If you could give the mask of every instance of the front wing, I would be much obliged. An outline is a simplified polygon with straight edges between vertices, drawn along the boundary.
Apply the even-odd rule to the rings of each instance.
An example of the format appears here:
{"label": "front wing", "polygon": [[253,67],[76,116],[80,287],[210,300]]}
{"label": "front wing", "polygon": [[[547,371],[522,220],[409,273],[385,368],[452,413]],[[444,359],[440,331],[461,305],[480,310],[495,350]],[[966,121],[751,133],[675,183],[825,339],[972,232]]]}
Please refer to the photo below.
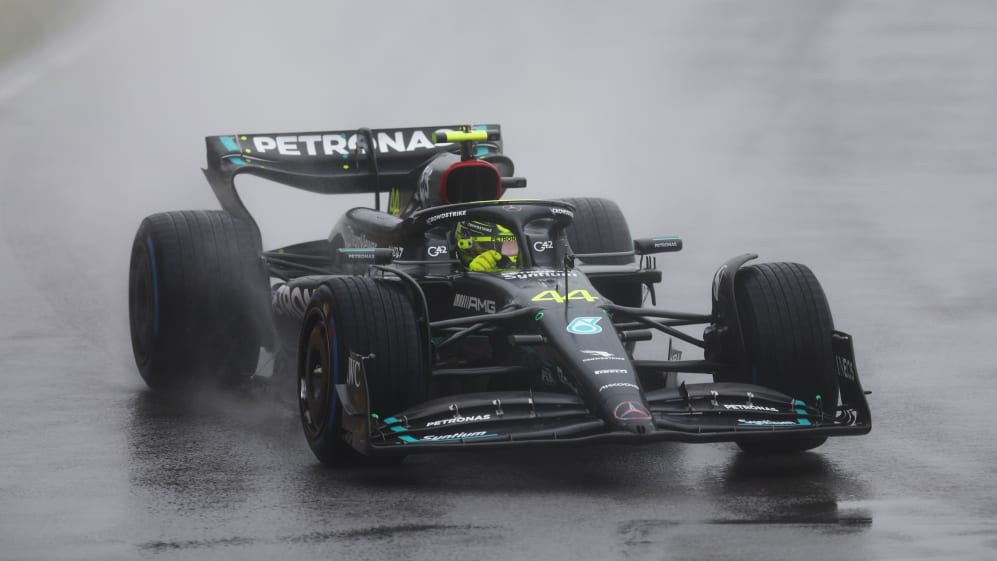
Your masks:
{"label": "front wing", "polygon": [[[357,403],[345,403],[344,427],[350,432],[351,445],[360,452],[370,455],[392,455],[490,447],[512,447],[617,443],[641,444],[664,441],[711,442],[776,438],[860,435],[871,431],[871,416],[855,365],[851,336],[835,331],[833,345],[842,403],[833,416],[823,413],[819,403],[806,403],[774,390],[755,385],[726,383],[690,384],[648,392],[645,396],[653,427],[633,431],[621,429],[594,415],[580,397],[566,394],[523,391],[490,392],[449,396],[429,401],[388,417],[382,417]],[[339,387],[340,399],[349,400],[349,393]],[[361,391],[366,392],[366,381],[361,381]]]}

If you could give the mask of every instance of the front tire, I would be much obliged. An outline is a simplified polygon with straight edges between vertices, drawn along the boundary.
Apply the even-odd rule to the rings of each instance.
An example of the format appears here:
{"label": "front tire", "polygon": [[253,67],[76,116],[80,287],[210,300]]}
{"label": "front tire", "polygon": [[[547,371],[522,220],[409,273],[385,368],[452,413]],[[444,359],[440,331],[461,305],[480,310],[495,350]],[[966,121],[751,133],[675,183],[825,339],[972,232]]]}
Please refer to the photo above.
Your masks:
{"label": "front tire", "polygon": [[[735,296],[746,352],[747,368],[733,369],[722,381],[756,384],[780,391],[813,406],[820,406],[826,414],[833,415],[838,403],[838,387],[832,350],[833,320],[823,289],[810,269],[798,263],[766,263],[740,268],[735,279]],[[741,440],[736,443],[748,453],[793,453],[815,448],[826,442],[826,437],[786,437],[778,439]]]}
{"label": "front tire", "polygon": [[298,367],[299,412],[306,439],[315,456],[325,465],[387,464],[399,462],[402,457],[370,458],[362,456],[346,440],[352,436],[343,426],[343,406],[335,390],[337,384],[346,384],[350,353],[370,357],[364,364],[369,400],[369,412],[390,416],[426,399],[427,389],[425,338],[411,299],[398,284],[361,277],[336,277],[328,280],[314,293],[306,311]]}

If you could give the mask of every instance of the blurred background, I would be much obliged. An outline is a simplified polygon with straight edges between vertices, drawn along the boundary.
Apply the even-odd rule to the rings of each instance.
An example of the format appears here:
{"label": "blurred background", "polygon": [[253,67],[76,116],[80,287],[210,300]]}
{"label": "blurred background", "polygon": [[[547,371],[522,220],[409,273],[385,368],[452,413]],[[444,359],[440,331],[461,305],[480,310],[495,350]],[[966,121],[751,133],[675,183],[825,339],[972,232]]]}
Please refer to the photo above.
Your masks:
{"label": "blurred background", "polygon": [[[985,419],[997,395],[991,343],[997,338],[997,230],[991,217],[997,210],[997,5],[989,1],[878,1],[452,2],[0,0],[0,376],[0,558],[270,557],[292,551],[297,557],[402,555],[411,558],[504,558],[513,553],[548,558],[840,558],[843,548],[856,558],[993,559],[996,547],[997,453]],[[525,197],[603,196],[620,203],[634,236],[680,235],[686,249],[657,260],[666,276],[658,302],[669,310],[706,311],[713,272],[728,256],[751,251],[768,261],[799,261],[813,268],[828,295],[837,327],[854,335],[859,368],[873,408],[875,428],[869,437],[835,440],[801,459],[758,462],[720,445],[585,450],[566,454],[413,458],[396,474],[331,473],[316,468],[290,412],[228,398],[178,404],[147,393],[133,366],[127,327],[127,260],[135,228],[154,211],[218,207],[200,171],[207,135],[466,123],[501,123],[507,153],[530,182]],[[369,197],[318,197],[248,178],[239,184],[269,247],[325,235],[345,208],[370,204]]]}

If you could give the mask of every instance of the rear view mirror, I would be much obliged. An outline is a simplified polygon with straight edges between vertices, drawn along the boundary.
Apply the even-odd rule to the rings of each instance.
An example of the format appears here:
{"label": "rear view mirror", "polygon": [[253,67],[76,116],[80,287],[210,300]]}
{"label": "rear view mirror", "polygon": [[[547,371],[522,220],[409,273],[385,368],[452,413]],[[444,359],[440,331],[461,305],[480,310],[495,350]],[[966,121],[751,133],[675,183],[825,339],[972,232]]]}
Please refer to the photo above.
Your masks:
{"label": "rear view mirror", "polygon": [[643,238],[633,240],[634,244],[635,253],[639,255],[645,255],[669,252],[674,252],[681,251],[683,244],[683,240],[675,236],[668,236],[666,237]]}

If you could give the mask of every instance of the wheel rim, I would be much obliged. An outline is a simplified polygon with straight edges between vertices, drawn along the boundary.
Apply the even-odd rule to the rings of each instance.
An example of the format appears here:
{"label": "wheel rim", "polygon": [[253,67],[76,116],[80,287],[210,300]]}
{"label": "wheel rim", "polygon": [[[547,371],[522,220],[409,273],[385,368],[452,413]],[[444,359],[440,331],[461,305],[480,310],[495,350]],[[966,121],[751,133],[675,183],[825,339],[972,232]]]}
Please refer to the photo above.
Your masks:
{"label": "wheel rim", "polygon": [[137,362],[140,366],[149,363],[155,332],[154,290],[150,257],[144,245],[138,242],[134,247],[131,261],[129,291],[129,310],[131,333],[134,353]]}
{"label": "wheel rim", "polygon": [[317,320],[310,331],[302,369],[298,373],[298,386],[299,408],[304,429],[309,440],[314,440],[322,436],[326,429],[331,401],[331,370],[326,332],[322,322]]}

